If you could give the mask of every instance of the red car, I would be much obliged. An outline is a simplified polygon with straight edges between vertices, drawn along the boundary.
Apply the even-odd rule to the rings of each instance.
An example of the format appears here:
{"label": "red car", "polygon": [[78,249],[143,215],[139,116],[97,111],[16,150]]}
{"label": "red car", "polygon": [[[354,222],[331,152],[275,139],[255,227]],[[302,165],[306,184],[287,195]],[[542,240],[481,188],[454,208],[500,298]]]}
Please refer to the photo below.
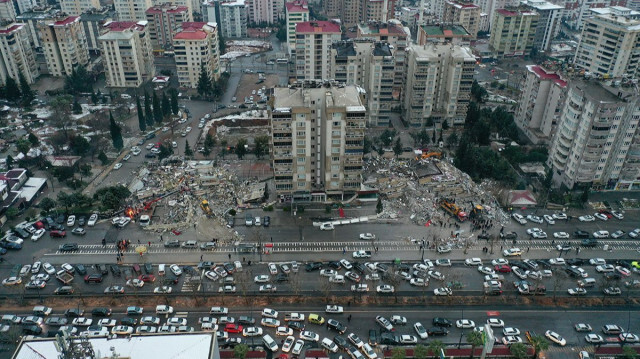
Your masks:
{"label": "red car", "polygon": [[240,324],[229,323],[225,326],[224,330],[225,332],[232,333],[241,333],[243,330],[243,326],[239,325]]}
{"label": "red car", "polygon": [[141,275],[137,278],[140,280],[144,282],[155,282],[156,279],[154,275],[146,274],[145,275]]}
{"label": "red car", "polygon": [[66,237],[66,231],[55,230],[51,230],[53,231],[50,231],[50,237],[55,238],[62,238]]}
{"label": "red car", "polygon": [[100,274],[89,274],[84,277],[84,281],[87,283],[101,283],[103,279],[102,275]]}
{"label": "red car", "polygon": [[510,266],[508,265],[496,265],[494,269],[495,269],[496,272],[506,273],[510,273],[512,270]]}
{"label": "red car", "polygon": [[599,213],[603,214],[609,219],[613,218],[613,216],[611,212],[607,210],[603,209],[599,210]]}

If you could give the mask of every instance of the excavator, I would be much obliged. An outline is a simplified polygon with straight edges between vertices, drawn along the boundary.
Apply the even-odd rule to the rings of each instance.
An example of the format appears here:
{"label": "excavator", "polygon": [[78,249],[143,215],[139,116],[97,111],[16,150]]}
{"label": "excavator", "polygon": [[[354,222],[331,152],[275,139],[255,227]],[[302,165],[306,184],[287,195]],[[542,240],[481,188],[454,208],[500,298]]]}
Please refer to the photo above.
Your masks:
{"label": "excavator", "polygon": [[460,221],[465,221],[467,218],[467,213],[465,212],[459,207],[454,203],[448,200],[445,199],[441,201],[440,206],[442,208],[447,212],[458,219]]}
{"label": "excavator", "polygon": [[440,152],[425,152],[427,153],[423,153],[419,156],[416,156],[415,160],[422,160],[426,159],[433,158],[441,159],[442,155],[442,153]]}

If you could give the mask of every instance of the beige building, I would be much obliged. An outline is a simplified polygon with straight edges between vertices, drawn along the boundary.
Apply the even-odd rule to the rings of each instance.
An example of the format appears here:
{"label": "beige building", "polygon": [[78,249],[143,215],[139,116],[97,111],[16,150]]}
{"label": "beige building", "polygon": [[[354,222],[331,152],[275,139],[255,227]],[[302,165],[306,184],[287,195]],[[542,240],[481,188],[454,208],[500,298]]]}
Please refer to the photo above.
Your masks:
{"label": "beige building", "polygon": [[138,21],[147,19],[146,14],[146,10],[153,6],[153,0],[113,0],[113,2],[119,21]]}
{"label": "beige building", "polygon": [[514,119],[516,124],[529,139],[534,144],[549,144],[554,133],[563,106],[566,93],[567,81],[559,74],[555,72],[549,71],[542,67],[537,65],[527,65],[527,71],[524,79],[522,83],[520,97],[517,102],[518,106]]}
{"label": "beige building", "polygon": [[149,34],[147,21],[143,21],[137,22],[110,22],[104,25],[104,33],[97,39],[102,47],[103,64],[105,68],[106,81],[107,87],[132,88],[138,88],[143,82],[152,78],[155,72],[153,61],[153,56],[152,47]]}
{"label": "beige building", "polygon": [[287,45],[289,56],[295,56],[296,25],[301,22],[305,22],[309,21],[309,10],[308,5],[306,0],[296,0],[298,1],[289,2],[285,3],[286,13]]}
{"label": "beige building", "polygon": [[12,0],[0,0],[0,20],[9,20],[14,21],[16,18],[16,13],[14,5]]}
{"label": "beige building", "polygon": [[87,41],[85,35],[79,16],[69,16],[61,18],[44,20],[37,24],[40,35],[41,43],[49,72],[53,76],[61,76],[70,75],[75,67],[81,65],[86,66],[89,61],[89,54]]}
{"label": "beige building", "polygon": [[366,116],[366,109],[360,99],[360,93],[356,86],[337,87],[318,81],[317,86],[313,89],[308,82],[304,87],[275,88],[273,95],[273,108],[270,112],[271,126],[271,153],[277,194],[287,196],[294,201],[323,201],[329,196],[343,198],[360,190],[362,181],[363,151]]}
{"label": "beige building", "polygon": [[147,21],[150,23],[150,36],[154,47],[161,48],[172,46],[174,33],[181,27],[183,22],[193,22],[192,14],[186,6],[178,6],[167,3],[154,6],[146,10]]}
{"label": "beige building", "polygon": [[593,74],[611,78],[618,78],[624,76],[635,78],[639,76],[640,48],[640,12],[621,7],[610,7],[608,8],[592,9],[594,16],[586,20],[583,29],[581,38],[574,59],[575,65]]}
{"label": "beige building", "polygon": [[367,22],[371,21],[382,22],[386,22],[394,18],[395,4],[395,0],[365,0],[366,4],[366,10],[364,18],[362,21]]}
{"label": "beige building", "polygon": [[174,47],[178,78],[181,87],[190,88],[197,88],[198,81],[202,67],[208,74],[210,79],[216,80],[220,77],[218,38],[218,33],[217,24],[213,22],[206,23],[202,22],[196,22],[194,23],[183,23],[182,29],[175,34],[174,39]]}
{"label": "beige building", "polygon": [[61,0],[60,2],[61,10],[68,15],[72,15],[79,16],[84,12],[93,9],[97,9],[101,8],[99,0]]}
{"label": "beige building", "polygon": [[453,0],[448,0],[444,2],[443,23],[450,24],[455,24],[462,25],[471,36],[475,39],[480,28],[481,16],[481,10],[479,6],[470,2],[466,2]]}
{"label": "beige building", "polygon": [[8,77],[12,78],[18,82],[20,71],[24,75],[26,79],[31,85],[39,75],[34,52],[30,44],[29,34],[26,25],[21,23],[12,23],[8,25],[0,26],[0,84],[5,84]]}
{"label": "beige building", "polygon": [[492,23],[489,46],[496,56],[500,58],[514,56],[524,56],[530,54],[534,46],[536,31],[539,15],[536,11],[518,8],[511,9],[498,9],[495,14]]}
{"label": "beige building", "polygon": [[341,37],[341,29],[338,23],[330,21],[310,21],[296,24],[296,56],[295,60],[296,72],[296,76],[298,80],[315,80],[329,79],[330,71],[329,65],[331,62],[331,47],[334,42],[340,41]]}
{"label": "beige building", "polygon": [[448,44],[430,44],[422,46],[411,46],[408,50],[407,79],[404,94],[404,118],[411,127],[419,128],[424,126],[429,117],[436,123],[448,122],[450,124],[464,124],[469,103],[476,60],[469,48]]}

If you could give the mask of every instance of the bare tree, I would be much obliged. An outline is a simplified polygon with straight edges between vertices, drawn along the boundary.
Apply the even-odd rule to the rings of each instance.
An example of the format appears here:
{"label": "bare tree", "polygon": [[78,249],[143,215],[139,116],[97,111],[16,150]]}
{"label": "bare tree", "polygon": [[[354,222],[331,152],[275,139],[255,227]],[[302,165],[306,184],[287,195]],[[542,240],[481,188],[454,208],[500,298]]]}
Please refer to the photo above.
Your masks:
{"label": "bare tree", "polygon": [[326,302],[329,303],[331,292],[332,287],[330,282],[327,280],[322,280],[320,284],[323,295],[324,294]]}
{"label": "bare tree", "polygon": [[246,305],[250,305],[250,298],[248,297],[248,293],[252,280],[252,272],[250,268],[245,271],[241,272],[237,272],[235,275],[237,284],[244,299],[245,299]]}

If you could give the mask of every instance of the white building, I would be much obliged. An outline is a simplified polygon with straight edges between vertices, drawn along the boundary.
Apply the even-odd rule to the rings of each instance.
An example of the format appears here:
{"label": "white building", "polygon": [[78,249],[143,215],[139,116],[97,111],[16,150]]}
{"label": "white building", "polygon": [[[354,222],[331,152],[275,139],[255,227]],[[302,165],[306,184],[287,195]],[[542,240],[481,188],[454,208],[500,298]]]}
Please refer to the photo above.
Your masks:
{"label": "white building", "polygon": [[14,5],[12,0],[0,0],[0,20],[9,20],[14,21],[16,18],[16,13]]}
{"label": "white building", "polygon": [[551,45],[551,41],[558,35],[560,28],[560,22],[564,8],[564,7],[549,2],[544,0],[523,0],[521,4],[535,10],[539,14],[534,41],[534,45],[540,52],[547,52]]}
{"label": "white building", "polygon": [[247,36],[247,10],[244,0],[237,0],[233,1],[222,2],[219,4],[220,16],[220,29],[224,38],[241,38]]}
{"label": "white building", "polygon": [[22,14],[30,11],[35,8],[39,5],[36,0],[16,0],[14,6],[16,9],[17,14]]}
{"label": "white building", "polygon": [[146,80],[150,80],[153,76],[155,72],[153,62],[153,51],[148,29],[148,22],[144,20],[139,22],[110,22],[104,25],[105,33],[98,38],[102,48],[103,63],[105,67],[106,83],[107,87],[128,88],[137,88]]}
{"label": "white building", "polygon": [[52,76],[60,76],[71,75],[73,69],[80,65],[86,66],[89,61],[89,55],[88,46],[84,31],[79,16],[70,16],[61,18],[45,20],[39,23],[38,29],[49,72]]}
{"label": "white building", "polygon": [[0,83],[5,84],[9,76],[18,82],[20,71],[24,75],[26,79],[31,85],[39,75],[34,52],[30,44],[29,34],[26,25],[21,23],[13,23],[8,25],[0,26]]}
{"label": "white building", "polygon": [[[574,30],[582,30],[585,20],[593,15],[591,12],[592,9],[605,8],[612,5],[612,0],[581,0],[579,1],[565,0],[565,9],[563,15],[566,19],[566,24]],[[562,5],[562,1],[559,1],[558,5]]]}
{"label": "white building", "polygon": [[411,127],[418,128],[423,127],[429,117],[436,123],[445,121],[451,124],[464,124],[469,103],[476,60],[469,48],[456,45],[431,43],[423,46],[416,45],[408,47],[407,77],[404,93],[404,101],[405,119]]}
{"label": "white building", "polygon": [[331,70],[328,65],[331,63],[331,47],[334,42],[340,41],[341,37],[341,29],[338,23],[330,21],[311,21],[307,22],[301,22],[296,25],[296,56],[295,60],[296,72],[296,78],[299,80],[316,80],[329,79]]}
{"label": "white building", "polygon": [[305,22],[310,20],[309,15],[309,10],[308,5],[306,0],[297,0],[292,2],[288,2],[285,4],[286,10],[286,18],[287,40],[287,47],[289,56],[293,56],[295,53],[296,25],[301,22]]}
{"label": "white building", "polygon": [[207,71],[209,78],[216,81],[220,76],[218,38],[218,31],[216,23],[212,22],[208,23],[198,22],[192,23],[183,23],[182,28],[174,37],[174,47],[178,78],[181,87],[190,88],[197,88],[199,78],[201,69]]}
{"label": "white building", "polygon": [[101,8],[99,0],[61,0],[60,2],[61,10],[68,15],[80,15],[84,12],[93,9],[97,9]]}

